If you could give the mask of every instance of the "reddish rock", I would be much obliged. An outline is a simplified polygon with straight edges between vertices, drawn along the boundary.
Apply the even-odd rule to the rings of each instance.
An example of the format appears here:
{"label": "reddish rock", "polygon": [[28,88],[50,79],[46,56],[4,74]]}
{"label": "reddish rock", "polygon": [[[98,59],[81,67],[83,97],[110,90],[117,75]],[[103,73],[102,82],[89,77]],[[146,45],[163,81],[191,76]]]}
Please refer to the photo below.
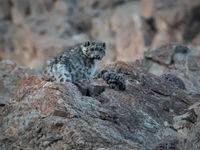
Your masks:
{"label": "reddish rock", "polygon": [[98,89],[107,85],[100,80],[92,79],[88,87],[92,89],[97,86],[97,94],[85,96],[79,90],[76,86],[71,83],[59,83],[47,81],[36,75],[25,76],[18,84],[15,96],[1,109],[0,124],[0,141],[1,149],[16,149],[20,148],[25,149],[96,149],[104,148],[119,149],[151,149],[158,143],[163,140],[168,136],[178,137],[179,133],[171,129],[173,125],[173,116],[184,114],[185,110],[190,106],[187,103],[187,96],[184,95],[183,90],[176,87],[170,84],[161,78],[146,72],[141,69],[137,69],[139,64],[119,62],[104,68],[124,74],[126,78],[126,85],[127,87],[125,91],[116,91],[107,87],[99,91]]}
{"label": "reddish rock", "polygon": [[[172,44],[173,45],[168,45],[160,47],[161,48],[153,49],[156,51],[149,51],[146,55],[146,59],[143,64],[145,71],[153,73],[159,75],[157,70],[161,69],[160,70],[162,76],[163,73],[171,73],[177,77],[179,77],[184,83],[186,87],[186,91],[181,94],[185,93],[187,98],[187,103],[191,106],[187,109],[185,109],[185,113],[178,115],[173,117],[173,124],[172,128],[176,130],[180,134],[183,139],[178,138],[171,138],[165,141],[159,143],[155,145],[154,149],[164,148],[165,149],[172,146],[175,149],[181,149],[188,150],[186,149],[198,150],[199,148],[198,126],[200,117],[199,112],[200,112],[199,105],[199,97],[200,99],[199,91],[200,87],[199,82],[199,77],[200,73],[198,67],[199,69],[199,47],[191,47],[189,48],[180,46]],[[177,46],[178,46],[179,51],[177,51]],[[165,124],[169,127],[168,123]]]}
{"label": "reddish rock", "polygon": [[0,97],[1,105],[3,105],[11,98],[12,98],[16,91],[16,87],[20,79],[31,74],[36,74],[35,71],[32,70],[21,66],[16,66],[16,64],[11,61],[7,60],[2,60],[4,61],[0,61]]}
{"label": "reddish rock", "polygon": [[187,90],[191,92],[190,94],[192,103],[198,99],[197,96],[200,89],[199,77],[200,73],[198,67],[199,69],[199,59],[198,59],[200,55],[199,51],[199,47],[192,47],[188,48],[188,47],[176,44],[167,44],[169,45],[164,45],[155,49],[151,49],[147,52],[145,54],[145,61],[143,61],[143,65],[145,70],[156,75],[160,76],[164,74],[171,74],[175,75],[183,81]]}
{"label": "reddish rock", "polygon": [[0,60],[5,59],[10,59],[14,61],[19,65],[34,67],[41,69],[45,60],[56,55],[56,54],[69,48],[79,43],[90,39],[102,41],[103,39],[107,44],[107,54],[101,66],[105,64],[111,63],[117,60],[132,61],[143,58],[143,52],[147,50],[150,47],[155,47],[172,42],[177,42],[186,44],[199,45],[199,37],[200,33],[199,29],[200,25],[199,20],[199,10],[200,4],[198,0],[177,0],[173,1],[169,0],[165,1],[159,0],[113,0],[109,1],[105,0],[100,1],[94,0],[75,1],[65,0],[56,1],[52,0],[33,1],[29,0],[1,0],[0,5]]}
{"label": "reddish rock", "polygon": [[187,135],[187,139],[183,149],[185,150],[189,149],[192,150],[196,150],[200,149],[199,134],[200,134],[199,130],[200,132],[199,127],[200,129],[200,123],[198,122],[190,132],[188,136]]}
{"label": "reddish rock", "polygon": [[196,0],[175,0],[173,1],[169,0],[165,1],[159,0],[143,0],[142,2],[143,6],[142,11],[142,16],[153,19],[155,22],[155,26],[157,30],[156,34],[155,32],[155,37],[153,41],[153,46],[159,46],[162,44],[172,42],[189,43],[194,41],[198,42],[198,39],[200,31],[198,28],[200,27],[199,16],[200,16],[199,9],[200,5],[200,1]]}

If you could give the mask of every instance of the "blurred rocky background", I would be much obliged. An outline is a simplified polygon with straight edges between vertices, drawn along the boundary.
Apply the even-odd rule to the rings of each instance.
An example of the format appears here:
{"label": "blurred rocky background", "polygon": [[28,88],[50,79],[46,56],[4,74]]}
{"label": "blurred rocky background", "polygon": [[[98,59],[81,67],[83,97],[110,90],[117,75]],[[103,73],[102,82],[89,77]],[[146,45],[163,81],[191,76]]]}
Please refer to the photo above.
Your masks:
{"label": "blurred rocky background", "polygon": [[[69,0],[0,0],[0,134],[0,150],[20,149],[27,150],[37,149],[42,150],[159,150],[200,150],[200,36],[200,0]],[[117,91],[109,88],[107,84],[101,79],[91,79],[87,88],[82,90],[71,83],[58,83],[45,80],[38,72],[45,60],[74,45],[89,39],[98,40],[107,42],[107,55],[101,65],[105,65],[104,69],[123,75],[126,81],[126,91]]]}
{"label": "blurred rocky background", "polygon": [[64,50],[76,44],[89,39],[104,41],[108,44],[107,55],[104,59],[104,65],[117,60],[133,61],[143,57],[143,52],[149,47],[155,47],[164,43],[177,42],[185,44],[196,45],[200,44],[200,0],[113,0],[42,0],[0,0],[0,60],[5,59],[11,59],[19,65],[40,68],[46,59],[51,57]]}

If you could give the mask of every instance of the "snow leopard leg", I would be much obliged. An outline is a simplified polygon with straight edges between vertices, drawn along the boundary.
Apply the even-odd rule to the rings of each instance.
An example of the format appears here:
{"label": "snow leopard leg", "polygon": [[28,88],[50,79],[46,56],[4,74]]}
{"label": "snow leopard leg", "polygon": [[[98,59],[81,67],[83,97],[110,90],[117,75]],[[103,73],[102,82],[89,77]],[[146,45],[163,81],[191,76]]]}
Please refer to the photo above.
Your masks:
{"label": "snow leopard leg", "polygon": [[112,72],[110,72],[106,70],[103,70],[101,71],[97,74],[98,79],[99,78],[101,78],[106,81],[106,82],[109,86],[109,87],[113,89],[118,90],[124,91],[126,88],[125,78],[124,78],[123,74]]}
{"label": "snow leopard leg", "polygon": [[65,65],[66,64],[57,64],[53,66],[52,71],[54,75],[54,79],[55,78],[57,82],[72,82],[72,78],[70,73],[67,69]]}

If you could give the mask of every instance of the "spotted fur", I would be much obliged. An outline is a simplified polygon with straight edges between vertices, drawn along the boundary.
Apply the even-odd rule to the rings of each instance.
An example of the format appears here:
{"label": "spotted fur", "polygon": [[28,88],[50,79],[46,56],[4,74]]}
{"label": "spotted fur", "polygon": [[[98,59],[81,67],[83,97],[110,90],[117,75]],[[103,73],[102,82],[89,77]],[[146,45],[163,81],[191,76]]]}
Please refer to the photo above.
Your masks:
{"label": "spotted fur", "polygon": [[100,42],[88,41],[87,42],[80,44],[69,50],[62,53],[47,61],[43,74],[48,77],[52,78],[58,82],[76,82],[80,80],[85,80],[89,79],[93,76],[96,71],[98,63],[105,55],[106,45],[104,42]]}

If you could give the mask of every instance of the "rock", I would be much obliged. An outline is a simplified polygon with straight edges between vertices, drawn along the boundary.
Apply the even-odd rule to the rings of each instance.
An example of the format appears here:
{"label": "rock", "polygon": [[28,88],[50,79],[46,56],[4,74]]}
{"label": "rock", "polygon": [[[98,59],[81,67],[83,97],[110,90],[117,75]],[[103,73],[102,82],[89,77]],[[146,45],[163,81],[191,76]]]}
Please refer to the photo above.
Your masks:
{"label": "rock", "polygon": [[142,0],[142,2],[141,15],[146,18],[152,18],[154,6],[154,0]]}
{"label": "rock", "polygon": [[187,55],[189,52],[190,51],[189,48],[186,47],[181,45],[171,44],[167,44],[169,45],[164,45],[159,47],[159,48],[152,50],[153,52],[149,51],[151,52],[147,51],[145,54],[145,57],[148,59],[152,59],[152,60],[160,63],[165,65],[169,65],[175,61],[176,63],[177,59],[176,57],[175,59],[175,55],[178,54],[182,54]]}
{"label": "rock", "polygon": [[33,70],[20,66],[16,66],[16,64],[11,61],[7,60],[2,60],[4,61],[0,61],[0,104],[1,106],[6,104],[9,100],[9,99],[13,97],[16,91],[16,87],[19,80],[26,76],[30,75],[31,74],[35,74],[37,73]]}
{"label": "rock", "polygon": [[[91,79],[89,82],[85,81],[86,82],[82,82],[78,83],[80,82],[75,83],[75,84],[78,88],[82,95],[95,97],[96,96],[100,95],[105,89],[107,87],[108,87],[103,79]],[[91,86],[88,86],[89,85]]]}
{"label": "rock", "polygon": [[197,28],[200,26],[198,18],[199,14],[199,9],[200,3],[199,1],[191,0],[193,1],[185,0],[166,1],[158,0],[143,0],[142,3],[143,4],[142,11],[142,15],[146,18],[152,19],[155,20],[155,26],[157,30],[155,37],[153,41],[153,46],[159,46],[162,44],[171,42],[175,42],[188,43],[194,41],[192,40],[197,41],[198,37],[200,32]]}
{"label": "rock", "polygon": [[[200,123],[199,125],[200,117],[200,103],[198,102],[194,103],[194,104],[190,106],[189,110],[192,112],[192,111],[196,113],[195,114],[197,118],[196,123],[189,127],[191,127],[189,134],[188,134],[185,142],[184,144],[186,145],[183,145],[185,149],[185,150],[187,149],[196,150],[200,148],[199,135],[199,127]],[[194,118],[195,117],[192,117],[188,119]]]}
{"label": "rock", "polygon": [[186,113],[182,115],[174,117],[174,121],[173,128],[177,130],[179,132],[186,137],[188,136],[188,134],[192,131],[190,131],[196,122],[197,121],[197,117],[195,113],[193,112],[195,111],[190,110],[192,111],[189,111]]}
{"label": "rock", "polygon": [[[70,8],[79,9],[72,5],[70,1],[60,1],[65,4],[69,4],[65,13],[58,11],[58,2],[53,1],[48,1],[44,0],[40,2],[33,2],[29,0],[26,1],[22,0],[12,0],[8,2],[7,0],[2,0],[1,10],[6,9],[8,14],[1,13],[2,18],[8,18],[9,14],[11,19],[5,19],[1,22],[0,27],[0,44],[1,42],[0,51],[0,59],[10,59],[14,61],[19,65],[25,65],[31,67],[36,67],[41,69],[42,64],[45,60],[66,49],[76,44],[84,41],[88,39],[88,35],[86,33],[81,34],[76,32],[80,26],[79,23],[83,24],[89,20],[85,20],[86,16],[81,20],[77,19],[72,22],[69,21],[70,13],[67,17],[66,14],[72,9]],[[88,28],[89,23],[85,25],[87,29]],[[85,27],[82,27],[85,32]]]}
{"label": "rock", "polygon": [[200,5],[199,1],[193,0],[192,1],[186,0],[167,1],[155,0],[114,0],[110,1],[104,0],[100,1],[94,0],[77,1],[67,0],[44,0],[40,1],[22,0],[1,0],[0,12],[0,59],[10,59],[20,65],[42,69],[42,65],[45,61],[47,59],[79,43],[89,39],[101,41],[104,40],[108,44],[107,54],[103,62],[100,66],[111,63],[117,60],[132,61],[143,58],[143,52],[150,47],[156,48],[155,47],[171,42],[175,42],[195,45],[199,45],[199,5]]}
{"label": "rock", "polygon": [[199,121],[200,119],[200,102],[197,102],[195,103],[189,107],[189,110],[191,110],[195,112],[195,115],[197,115],[197,121]]}
{"label": "rock", "polygon": [[88,91],[88,96],[97,96],[101,94],[105,89],[105,88],[109,86],[105,83],[106,82],[101,79],[93,79],[91,80],[90,81],[90,85]]}
{"label": "rock", "polygon": [[[112,27],[116,34],[116,44],[117,56],[117,60],[127,61],[131,61],[142,58],[143,52],[145,45],[143,38],[143,32],[142,19],[138,13],[139,13],[140,9],[140,3],[136,2],[130,2],[120,7],[116,8],[113,15],[112,20]],[[137,43],[139,44],[134,44]]]}
{"label": "rock", "polygon": [[153,49],[149,49],[145,54],[144,68],[149,72],[154,74],[160,76],[164,74],[171,74],[175,75],[182,80],[185,85],[186,89],[191,92],[191,101],[192,99],[196,101],[197,101],[198,93],[200,89],[200,85],[199,82],[200,78],[198,77],[200,74],[198,67],[199,69],[199,62],[198,58],[200,55],[199,51],[199,47],[190,47],[190,48],[185,46],[174,44],[167,44],[169,45],[164,45],[160,47]]}
{"label": "rock", "polygon": [[[0,149],[112,149],[190,149],[199,150],[199,122],[200,76],[199,67],[200,50],[198,46],[200,42],[200,24],[199,20],[200,0],[170,0],[166,1],[156,0],[142,0],[142,7],[139,0],[115,0],[109,1],[103,0],[99,1],[95,0],[76,1],[68,0],[43,0],[39,1],[25,0],[1,0],[0,5],[0,61],[0,82]],[[23,65],[40,69],[44,61],[60,52],[88,39],[103,40],[108,44],[107,55],[100,67],[106,64],[105,69],[123,76],[126,84],[126,90],[122,91],[112,90],[102,79],[92,79],[84,85],[75,85],[71,83],[63,84],[44,79],[34,70],[19,66]],[[134,62],[117,62],[110,65],[106,65],[116,60],[133,61],[143,57],[143,52],[148,49],[143,60]],[[191,46],[186,46],[178,44],[165,44],[170,42],[184,43]],[[171,82],[166,81],[166,77],[161,76],[170,74]],[[16,63],[11,62],[3,59],[10,59]]]}
{"label": "rock", "polygon": [[199,121],[192,130],[188,136],[184,146],[184,150],[190,149],[191,150],[198,150],[200,148],[199,135],[199,124],[200,126]]}
{"label": "rock", "polygon": [[[102,91],[100,87],[108,86],[100,80],[92,79],[88,87],[94,95],[84,95],[79,91],[78,87],[71,83],[59,83],[43,80],[39,75],[30,75],[26,76],[19,81],[13,98],[9,100],[5,106],[0,109],[0,131],[1,133],[0,138],[1,148],[8,149],[16,148],[29,149],[108,149],[151,149],[155,147],[155,143],[159,143],[169,136],[179,137],[179,133],[171,129],[173,122],[173,116],[181,115],[190,106],[184,102],[187,101],[187,96],[183,96],[183,91],[154,75],[150,74],[139,68],[139,63],[127,63],[119,62],[105,67],[110,71],[114,71],[123,74],[126,80],[126,90],[122,92],[111,89],[107,87]],[[120,142],[120,146],[115,144]],[[168,126],[165,125],[167,121]]]}
{"label": "rock", "polygon": [[[128,42],[119,39],[119,35],[124,33],[124,37],[128,35],[125,29],[131,24],[130,31],[135,34],[136,33],[142,37],[142,27],[137,26],[137,28],[132,32],[132,27],[137,25],[132,25],[133,20],[131,14],[127,19],[125,28],[123,30],[114,27],[121,23],[120,18],[115,12],[121,11],[129,7],[128,9],[134,12],[135,17],[134,21],[140,20],[140,16],[137,14],[139,11],[138,7],[141,5],[136,1],[123,0],[103,1],[89,0],[82,2],[67,0],[51,1],[43,0],[40,2],[33,2],[30,0],[25,1],[23,0],[10,0],[9,2],[6,0],[2,0],[1,10],[7,10],[2,12],[0,18],[3,20],[0,25],[0,59],[10,59],[14,61],[19,65],[23,65],[40,69],[45,60],[56,55],[56,54],[69,48],[79,43],[89,39],[100,40],[104,39],[107,43],[108,47],[107,56],[104,60],[105,64],[115,61],[116,59],[120,59],[121,56],[116,53],[115,45],[117,45],[117,51],[121,51],[123,47],[119,46],[125,43],[133,42],[134,38],[130,39],[133,40]],[[140,47],[136,46],[133,51],[138,53],[136,57],[133,53],[130,59],[140,58],[143,53],[139,51]],[[145,35],[149,41],[151,32],[146,32]],[[118,23],[116,24],[112,21],[115,16],[117,17]],[[130,12],[126,11],[123,16],[127,16]],[[116,43],[115,31],[117,34],[117,41],[121,44]],[[131,45],[129,45],[128,51],[132,52]],[[138,10],[132,10],[131,4]],[[126,56],[122,59],[125,59],[130,56]],[[136,31],[140,28],[140,32]]]}
{"label": "rock", "polygon": [[3,20],[11,20],[11,8],[10,3],[11,2],[7,1],[4,0],[0,2],[0,18],[1,22]]}
{"label": "rock", "polygon": [[6,102],[5,104],[5,101],[1,100],[4,98],[2,97],[0,97],[0,107],[5,106]]}
{"label": "rock", "polygon": [[[190,48],[180,45],[172,45],[161,46],[153,51],[148,51],[144,60],[133,62],[124,62],[120,61],[102,68],[110,72],[123,75],[126,85],[126,90],[120,91],[111,89],[102,79],[92,79],[81,86],[70,83],[58,83],[46,79],[28,69],[20,67],[10,61],[1,61],[2,76],[11,82],[15,79],[15,85],[7,91],[9,98],[1,104],[0,111],[0,146],[1,149],[16,149],[20,148],[25,149],[91,149],[150,149],[154,150],[161,149],[187,149],[190,147],[195,150],[198,149],[198,139],[199,107],[199,97],[198,90],[199,86],[197,83],[198,78],[194,75],[199,74],[198,69],[188,69],[188,61],[191,56],[198,56],[198,48]],[[156,67],[150,64],[153,63],[165,67],[165,71],[170,73],[175,80],[173,84],[162,77],[149,73],[150,68]],[[171,69],[175,70],[177,74],[171,74]],[[18,78],[12,78],[14,73],[14,75],[20,74]],[[187,89],[182,88],[183,81]],[[183,77],[181,72],[187,70]],[[4,91],[3,99],[6,97],[6,92]],[[194,59],[195,63],[198,64],[198,59]],[[188,88],[191,83],[194,88]],[[10,82],[5,83],[10,86]],[[115,144],[120,142],[120,146]],[[164,52],[167,48],[168,53]]]}
{"label": "rock", "polygon": [[79,7],[79,9],[84,10],[84,11],[93,15],[100,15],[101,11],[105,11],[103,10],[114,8],[118,6],[122,5],[127,2],[129,1],[133,1],[131,0],[110,0],[112,1],[102,0],[101,2],[97,0],[88,0],[84,1],[81,1],[77,3]]}
{"label": "rock", "polygon": [[164,79],[165,79],[165,80],[170,82],[179,88],[186,90],[184,89],[186,89],[185,86],[184,82],[179,78],[175,75],[171,74],[164,74],[160,77]]}
{"label": "rock", "polygon": [[155,147],[154,146],[152,150],[178,150],[179,148],[178,149],[179,141],[179,140],[175,138],[167,137],[167,138],[159,143],[156,144]]}

